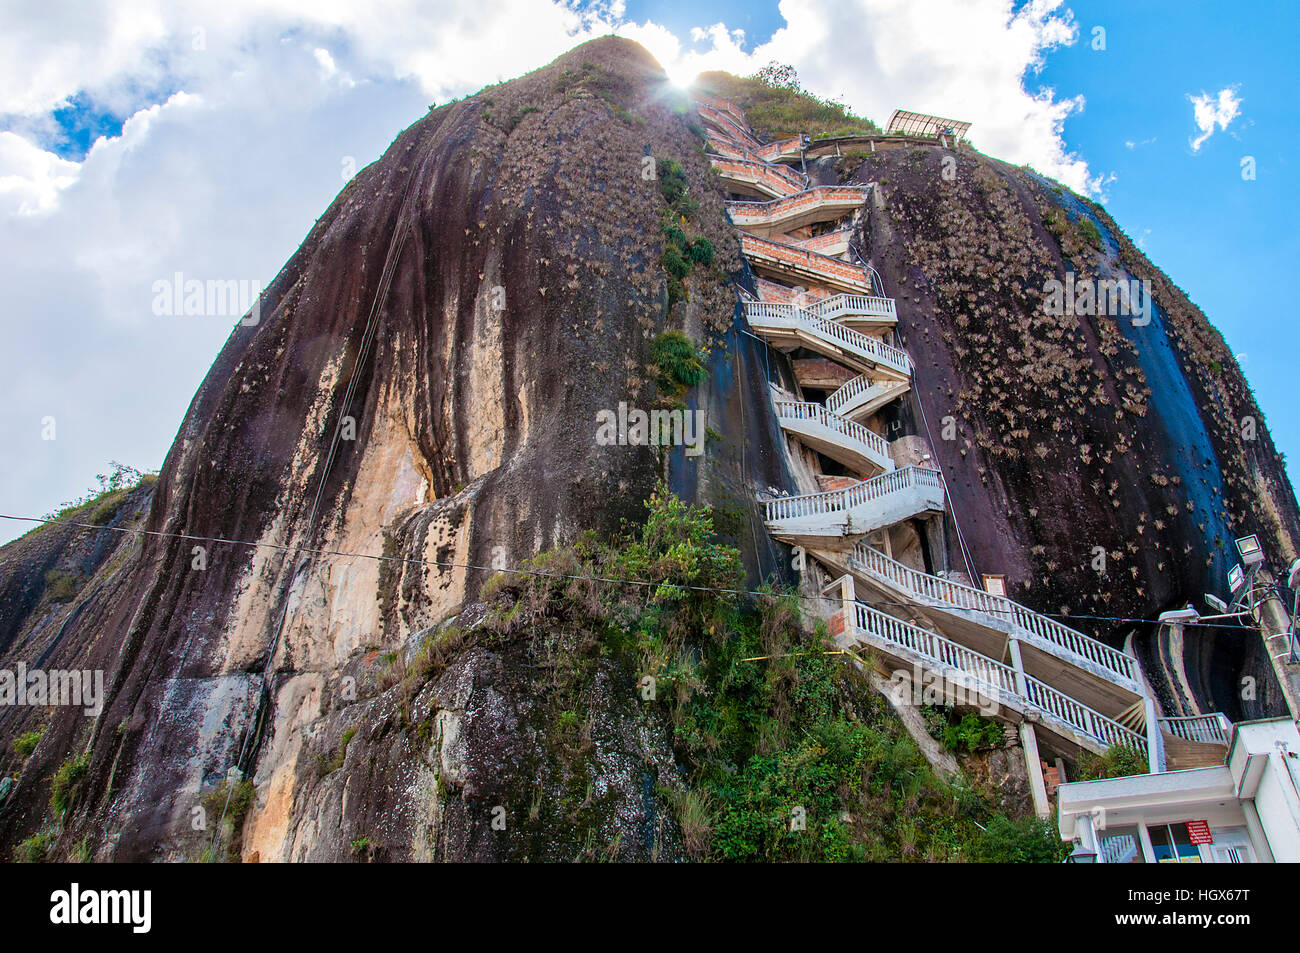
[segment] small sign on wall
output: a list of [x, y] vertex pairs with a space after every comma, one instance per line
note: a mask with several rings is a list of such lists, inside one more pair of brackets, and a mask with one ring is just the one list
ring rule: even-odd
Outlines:
[[1186, 826], [1190, 840], [1193, 845], [1206, 845], [1213, 844], [1213, 838], [1206, 820], [1186, 821]]
[[1005, 575], [999, 574], [986, 574], [982, 574], [982, 579], [985, 590], [992, 595], [1005, 598], [1007, 593], [1005, 579]]

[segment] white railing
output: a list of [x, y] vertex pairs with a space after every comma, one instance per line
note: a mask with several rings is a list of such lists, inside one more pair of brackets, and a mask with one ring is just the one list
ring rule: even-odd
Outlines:
[[872, 547], [859, 544], [850, 558], [850, 563], [856, 568], [889, 582], [916, 595], [924, 602], [988, 614], [1028, 633], [1035, 638], [1081, 657], [1130, 683], [1135, 683], [1137, 678], [1136, 661], [1130, 656], [1098, 640], [1033, 611], [1005, 597], [997, 596], [975, 587], [924, 573], [897, 562]]
[[1231, 736], [1232, 724], [1221, 712], [1201, 715], [1165, 718], [1159, 718], [1158, 722], [1161, 728], [1176, 737], [1193, 742], [1218, 744], [1227, 747]]
[[821, 300], [806, 309], [822, 318], [833, 319], [848, 316], [874, 316], [896, 318], [896, 302], [893, 298], [851, 294], [840, 294]]
[[764, 518], [769, 523], [781, 520], [811, 516], [837, 514], [899, 492], [916, 488], [937, 490], [942, 498], [943, 485], [938, 471], [910, 465], [858, 483], [846, 488], [817, 493], [779, 498], [764, 502]]
[[849, 351], [873, 363], [886, 366], [905, 376], [911, 376], [912, 366], [907, 353], [884, 342], [806, 310], [792, 303], [781, 302], [745, 301], [744, 308], [746, 317], [754, 327], [780, 327], [803, 330]]
[[902, 648], [928, 661], [959, 670], [978, 684], [979, 688], [993, 700], [1017, 703], [1024, 711], [1035, 710], [1063, 724], [1094, 741], [1099, 749], [1122, 745], [1146, 753], [1146, 738], [1030, 676], [1024, 675], [1027, 697], [1019, 693], [1015, 669], [921, 627], [908, 623], [859, 603], [854, 603], [857, 631], [884, 643]]
[[1132, 862], [1138, 855], [1139, 847], [1136, 834], [1123, 834], [1100, 837], [1101, 849], [1107, 863], [1123, 864]]
[[1032, 707], [1068, 725], [1081, 733], [1094, 739], [1104, 748], [1119, 745], [1135, 749], [1145, 755], [1147, 751], [1147, 742], [1146, 738], [1031, 676], [1025, 674], [1027, 701]]
[[863, 634], [904, 649], [928, 661], [959, 670], [976, 684], [993, 701], [1017, 694], [1014, 669], [928, 630], [879, 611], [861, 603], [854, 603], [856, 634]]
[[847, 381], [847, 382], [827, 396], [826, 405], [829, 410], [838, 414], [858, 397], [870, 389], [876, 383], [865, 375], [859, 375]]
[[775, 400], [776, 417], [783, 420], [804, 420], [819, 424], [841, 435], [850, 441], [854, 441], [864, 446], [869, 453], [886, 459], [890, 458], [888, 442], [882, 437], [861, 424], [836, 415], [818, 403], [781, 400]]

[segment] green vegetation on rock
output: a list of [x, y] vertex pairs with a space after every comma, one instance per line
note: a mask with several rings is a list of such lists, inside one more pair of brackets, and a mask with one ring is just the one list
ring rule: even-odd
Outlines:
[[88, 752], [80, 755], [70, 756], [63, 762], [52, 777], [50, 804], [59, 817], [64, 817], [76, 803], [80, 790], [80, 785], [89, 767], [90, 755]]
[[1149, 768], [1146, 756], [1134, 748], [1123, 745], [1113, 745], [1100, 755], [1095, 755], [1089, 752], [1082, 752], [1077, 763], [1079, 775], [1078, 780], [1096, 780], [1146, 774]]
[[704, 362], [704, 357], [694, 342], [683, 332], [671, 330], [658, 335], [652, 343], [652, 359], [658, 371], [657, 382], [660, 390], [666, 394], [680, 393], [683, 389], [699, 385], [707, 376], [707, 369]]
[[824, 626], [804, 620], [798, 597], [770, 589], [744, 595], [739, 552], [715, 539], [711, 509], [685, 503], [661, 489], [648, 502], [644, 523], [607, 543], [585, 534], [576, 544], [538, 556], [527, 568], [546, 575], [497, 575], [483, 590], [490, 613], [483, 627], [466, 637], [500, 651], [521, 640], [533, 646], [546, 677], [546, 744], [569, 787], [541, 798], [530, 790], [528, 816], [550, 838], [546, 809], [562, 812], [579, 856], [604, 857], [594, 841], [605, 817], [583, 769], [594, 756], [592, 695], [598, 682], [614, 682], [613, 697], [629, 698], [638, 719], [667, 728], [678, 769], [659, 773], [655, 789], [673, 811], [685, 853], [700, 860], [871, 860], [1050, 859], [1060, 840], [1000, 818], [991, 801], [965, 781], [947, 782], [937, 776], [880, 695], [844, 654], [831, 649]]
[[704, 93], [726, 99], [740, 106], [750, 127], [760, 136], [773, 141], [803, 134], [815, 134], [818, 138], [878, 134], [882, 131], [874, 122], [852, 114], [843, 103], [820, 99], [803, 88], [793, 67], [771, 63], [750, 77], [737, 77], [724, 72], [705, 72], [697, 78], [695, 88]]
[[12, 741], [12, 750], [19, 758], [26, 760], [34, 751], [44, 734], [44, 729], [35, 729], [19, 736]]

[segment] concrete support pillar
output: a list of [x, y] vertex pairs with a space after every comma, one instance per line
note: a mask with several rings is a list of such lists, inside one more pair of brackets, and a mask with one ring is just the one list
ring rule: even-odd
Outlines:
[[1163, 745], [1163, 738], [1160, 731], [1154, 700], [1149, 696], [1143, 698], [1148, 749], [1148, 764], [1149, 772], [1153, 774], [1162, 773], [1166, 768]]
[[[1042, 769], [1041, 758], [1033, 725], [1028, 719], [1019, 725], [1019, 733], [1024, 754], [1036, 813], [1041, 819], [1052, 816]], [[1028, 694], [1020, 643], [1016, 637], [1009, 637], [1008, 646], [1017, 692], [1027, 705]], [[1025, 711], [1026, 720], [1030, 713]]]
[[1016, 689], [1021, 698], [1027, 701], [1028, 697], [1028, 691], [1019, 639], [1014, 636], [1008, 636], [1008, 648], [1011, 661], [1011, 665], [1014, 670]]
[[832, 618], [831, 635], [844, 646], [851, 646], [856, 643], [856, 597], [854, 580], [850, 574], [845, 574], [822, 589], [822, 596], [834, 595], [838, 597], [841, 603], [841, 612], [842, 626], [840, 632], [835, 631], [834, 621]]
[[1253, 799], [1241, 802], [1248, 832], [1256, 854], [1257, 861], [1263, 863], [1272, 863], [1276, 862]]
[[1026, 761], [1026, 765], [1036, 814], [1041, 818], [1049, 818], [1052, 813], [1043, 776], [1038, 745], [1033, 725], [1026, 720], [1019, 725], [1019, 734]]
[[1145, 863], [1155, 863], [1156, 861], [1153, 845], [1150, 836], [1149, 830], [1146, 823], [1138, 824], [1139, 841]]

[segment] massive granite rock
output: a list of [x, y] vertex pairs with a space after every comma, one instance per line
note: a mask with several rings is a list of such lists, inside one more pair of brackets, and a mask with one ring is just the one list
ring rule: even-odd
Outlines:
[[[0, 846], [50, 828], [50, 777], [72, 754], [90, 753], [52, 855], [115, 860], [199, 858], [232, 800], [241, 823], [234, 844], [243, 859], [568, 859], [616, 843], [618, 856], [676, 858], [682, 847], [662, 794], [678, 769], [664, 729], [596, 677], [587, 777], [558, 777], [541, 744], [555, 716], [532, 648], [472, 645], [418, 686], [401, 674], [427, 639], [480, 626], [479, 590], [494, 566], [512, 566], [556, 544], [636, 520], [659, 479], [684, 498], [716, 504], [753, 580], [785, 576], [790, 556], [764, 534], [755, 494], [791, 484], [768, 396], [768, 378], [792, 379], [787, 360], [744, 333], [729, 280], [749, 281], [692, 110], [638, 45], [612, 38], [584, 45], [537, 72], [430, 111], [341, 192], [261, 299], [259, 322], [236, 328], [196, 395], [158, 478], [110, 518], [158, 536], [48, 529], [8, 545], [0, 558], [0, 662], [105, 670], [109, 697], [98, 718], [63, 709], [0, 710], [0, 739], [9, 740], [40, 725], [46, 731], [0, 811]], [[1028, 173], [962, 151], [955, 183], [944, 179], [937, 147], [819, 164], [818, 178], [877, 182], [861, 240], [900, 305], [902, 335], [918, 366], [917, 399], [899, 410], [896, 433], [929, 436], [952, 493], [949, 563], [961, 568], [958, 527], [976, 571], [1006, 572], [1014, 595], [1043, 611], [1144, 618], [1220, 584], [1232, 534], [1257, 529], [1275, 555], [1293, 555], [1298, 513], [1291, 490], [1240, 372], [1217, 333], [1101, 212]], [[705, 456], [595, 442], [597, 412], [658, 402], [649, 339], [672, 327], [710, 345], [710, 378], [691, 398], [712, 430]], [[1076, 270], [1128, 272], [1155, 282], [1157, 319], [1141, 330], [1110, 319], [1042, 319], [1042, 280], [1063, 277], [1068, 260]], [[672, 304], [660, 260], [665, 199], [651, 171], [661, 159], [680, 161], [717, 259], [685, 279], [686, 298]], [[1249, 638], [1206, 640], [1190, 669], [1200, 704], [1232, 713], [1232, 680], [1260, 664]], [[55, 603], [38, 584], [53, 565], [81, 566], [73, 599]], [[492, 808], [522, 803], [535, 822], [499, 837]], [[237, 764], [257, 783], [246, 811], [226, 774]], [[1098, 223], [1104, 248], [1082, 247], [1074, 218]], [[580, 841], [561, 819], [582, 808], [597, 814]], [[1098, 622], [1098, 634], [1118, 642], [1128, 628]], [[1257, 419], [1256, 440], [1242, 443], [1239, 420]], [[1104, 574], [1090, 568], [1095, 546], [1109, 554]]]

